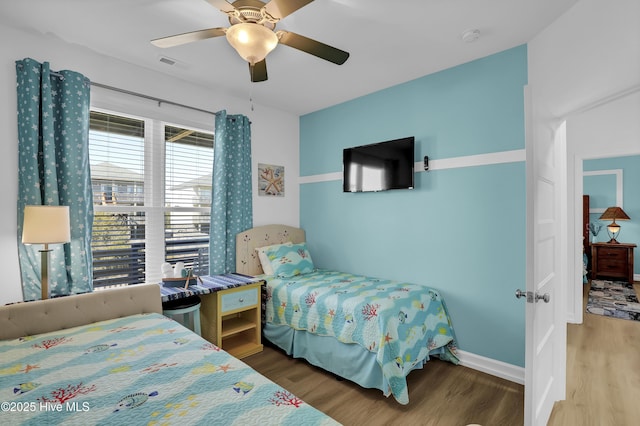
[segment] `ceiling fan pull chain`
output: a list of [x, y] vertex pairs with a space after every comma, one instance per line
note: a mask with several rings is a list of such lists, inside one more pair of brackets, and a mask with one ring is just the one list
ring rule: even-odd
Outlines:
[[254, 107], [252, 95], [253, 95], [253, 85], [250, 85], [249, 98], [250, 110], [253, 111], [254, 111]]

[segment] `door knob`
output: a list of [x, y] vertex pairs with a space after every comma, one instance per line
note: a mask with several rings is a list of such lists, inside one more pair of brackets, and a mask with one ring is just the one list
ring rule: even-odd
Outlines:
[[535, 298], [537, 303], [539, 300], [543, 300], [545, 303], [549, 303], [550, 299], [550, 295], [547, 293], [546, 293], [543, 295], [536, 293]]
[[549, 303], [550, 299], [550, 295], [546, 292], [543, 296], [535, 292], [535, 299], [532, 292], [523, 291], [519, 289], [517, 289], [515, 293], [516, 298], [521, 299], [519, 298], [525, 297], [527, 302], [532, 304], [535, 300], [536, 304], [539, 300], [543, 300], [545, 303]]

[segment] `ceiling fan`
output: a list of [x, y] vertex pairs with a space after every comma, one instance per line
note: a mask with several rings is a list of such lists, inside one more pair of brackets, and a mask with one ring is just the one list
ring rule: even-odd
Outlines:
[[276, 25], [280, 20], [308, 4], [314, 0], [271, 0], [266, 3], [259, 0], [237, 0], [231, 3], [225, 0], [205, 0], [227, 15], [231, 26], [227, 28], [213, 28], [196, 31], [155, 39], [150, 42], [157, 47], [166, 48], [225, 35], [228, 41], [241, 57], [249, 63], [251, 82], [267, 81], [266, 56], [280, 43], [302, 51], [339, 65], [343, 64], [349, 58], [349, 53], [317, 41], [289, 31], [275, 30]]

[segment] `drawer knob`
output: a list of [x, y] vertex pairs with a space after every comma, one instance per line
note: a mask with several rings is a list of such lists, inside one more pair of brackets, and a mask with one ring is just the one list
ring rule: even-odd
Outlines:
[[241, 298], [239, 300], [240, 303], [244, 302], [244, 300], [245, 299]]

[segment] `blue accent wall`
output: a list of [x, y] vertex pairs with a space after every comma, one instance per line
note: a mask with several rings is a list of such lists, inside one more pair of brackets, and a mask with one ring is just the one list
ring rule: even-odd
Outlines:
[[[622, 170], [623, 209], [631, 219], [627, 221], [619, 221], [621, 228], [620, 236], [616, 240], [625, 243], [632, 243], [640, 245], [640, 192], [639, 188], [640, 182], [640, 155], [590, 160], [584, 160], [583, 165], [583, 171]], [[590, 208], [606, 209], [607, 207], [616, 206], [616, 177], [612, 174], [585, 176], [583, 182], [583, 193], [590, 196]], [[597, 242], [607, 242], [609, 238], [606, 228], [610, 221], [602, 221], [602, 227], [597, 237]], [[634, 274], [640, 274], [640, 251], [637, 247], [634, 253]], [[590, 222], [599, 222], [600, 213], [590, 214]]]
[[[514, 297], [515, 289], [525, 287], [525, 162], [456, 167], [415, 173], [415, 189], [370, 193], [343, 193], [340, 179], [302, 184], [300, 188], [300, 224], [307, 232], [307, 241], [316, 266], [427, 285], [439, 290], [444, 295], [461, 350], [519, 366], [524, 366], [525, 304]], [[342, 150], [347, 147], [411, 136], [416, 138], [416, 161], [427, 155], [433, 160], [524, 149], [524, 104], [523, 89], [527, 82], [527, 54], [524, 45], [300, 117], [300, 175], [308, 176], [339, 172], [342, 168]]]

